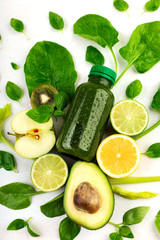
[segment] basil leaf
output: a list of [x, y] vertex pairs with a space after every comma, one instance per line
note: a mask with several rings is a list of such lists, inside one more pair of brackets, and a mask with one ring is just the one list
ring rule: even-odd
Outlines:
[[19, 68], [19, 67], [16, 63], [12, 62], [11, 61], [11, 65], [14, 70], [18, 70]]
[[14, 170], [15, 166], [14, 159], [13, 155], [5, 151], [0, 150], [0, 163], [2, 164], [0, 164], [4, 169], [8, 171], [13, 170]]
[[113, 3], [114, 7], [119, 11], [126, 11], [129, 7], [128, 3], [126, 1], [122, 0], [114, 0]]
[[118, 36], [118, 32], [116, 30], [112, 25], [109, 20], [99, 15], [93, 14], [89, 14], [87, 15], [86, 15], [77, 20], [76, 24], [75, 22], [73, 29], [75, 35], [76, 34], [87, 39], [97, 42], [100, 46], [104, 47], [108, 46], [110, 49], [119, 41], [117, 37]]
[[126, 90], [126, 93], [127, 97], [132, 99], [139, 95], [141, 93], [142, 89], [142, 85], [140, 81], [138, 80], [133, 81], [131, 84], [129, 84]]
[[156, 228], [159, 234], [160, 232], [160, 212], [159, 210], [156, 216], [155, 223]]
[[124, 237], [127, 238], [132, 238], [130, 239], [134, 238], [134, 236], [131, 230], [128, 226], [121, 226], [119, 229], [119, 234]]
[[160, 6], [160, 0], [151, 0], [147, 2], [146, 2], [145, 6], [145, 10], [151, 12], [156, 11]]
[[7, 230], [18, 230], [24, 228], [26, 226], [26, 222], [22, 219], [15, 219], [15, 220], [11, 222], [7, 228]]
[[123, 240], [120, 234], [116, 232], [115, 233], [111, 233], [109, 236], [110, 240]]
[[67, 50], [67, 49], [56, 43], [47, 41], [43, 41], [35, 44], [28, 54], [24, 67], [25, 76], [26, 80], [27, 88], [28, 86], [29, 95], [31, 95], [32, 91], [39, 85], [43, 83], [53, 85], [58, 91], [62, 91], [69, 95], [70, 98], [72, 98], [75, 90], [75, 83], [77, 76], [77, 74], [74, 67], [74, 63], [71, 54]]
[[140, 223], [148, 212], [150, 208], [151, 207], [143, 206], [141, 207], [139, 207], [133, 208], [127, 211], [123, 216], [123, 224], [128, 225], [132, 225]]
[[59, 109], [58, 109], [56, 110], [55, 110], [53, 114], [55, 118], [62, 116], [66, 115], [65, 114], [65, 112]]
[[27, 116], [33, 120], [39, 123], [43, 123], [48, 122], [52, 115], [54, 110], [53, 107], [54, 106], [48, 105], [41, 105], [40, 107], [36, 108], [34, 108], [30, 110], [26, 113]]
[[68, 95], [64, 92], [60, 91], [57, 95], [56, 93], [55, 100], [55, 105], [57, 109], [62, 110], [67, 106], [68, 102], [69, 98], [68, 100]]
[[22, 95], [22, 91], [20, 87], [18, 87], [15, 83], [8, 81], [6, 85], [6, 93], [9, 98], [15, 101], [19, 101], [19, 99], [20, 99]]
[[61, 194], [57, 196], [57, 197], [45, 204], [40, 207], [42, 213], [46, 216], [51, 218], [63, 215], [65, 214], [65, 211], [63, 205], [63, 199], [64, 193], [61, 193]]
[[64, 27], [64, 23], [63, 18], [59, 15], [53, 12], [49, 12], [49, 20], [52, 27], [57, 30], [62, 30]]
[[2, 125], [3, 121], [5, 121], [11, 114], [11, 104], [7, 104], [2, 108], [0, 108], [0, 127]]
[[14, 18], [13, 17], [10, 21], [10, 24], [13, 29], [18, 32], [23, 32], [24, 30], [24, 25], [22, 21]]
[[146, 155], [151, 158], [159, 158], [160, 156], [160, 143], [157, 143], [153, 144], [149, 147], [145, 153], [145, 155]]
[[29, 234], [33, 237], [39, 237], [40, 235], [32, 231], [28, 223], [27, 224], [27, 229]]
[[71, 221], [67, 216], [66, 218], [62, 220], [59, 226], [59, 232], [60, 240], [73, 240], [79, 233], [81, 229], [81, 227], [75, 223]]
[[143, 73], [147, 71], [155, 65], [160, 59], [160, 43], [159, 39], [160, 25], [160, 21], [154, 21], [156, 22], [145, 23], [138, 26], [133, 32], [127, 45], [121, 48], [119, 52], [120, 52], [120, 54], [124, 59], [128, 61], [128, 65], [125, 71], [133, 64], [139, 73]]
[[152, 104], [151, 102], [151, 107], [157, 110], [160, 110], [160, 86], [158, 90], [153, 97]]
[[104, 65], [104, 57], [100, 51], [94, 47], [92, 46], [88, 46], [86, 52], [86, 57], [85, 55], [86, 61], [87, 61], [91, 63], [91, 64], [98, 65]]

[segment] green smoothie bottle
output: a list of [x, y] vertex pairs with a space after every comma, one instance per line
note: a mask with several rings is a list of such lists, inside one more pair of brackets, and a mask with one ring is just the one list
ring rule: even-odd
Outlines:
[[114, 102], [114, 97], [110, 89], [114, 83], [116, 78], [116, 73], [112, 69], [102, 66], [98, 65], [94, 65], [90, 70], [88, 82], [80, 85], [77, 88], [69, 109], [63, 126], [60, 134], [57, 141], [56, 146], [58, 151], [67, 154], [71, 155], [83, 160], [90, 161], [95, 157], [96, 151], [99, 144], [102, 138], [108, 119], [110, 112]]

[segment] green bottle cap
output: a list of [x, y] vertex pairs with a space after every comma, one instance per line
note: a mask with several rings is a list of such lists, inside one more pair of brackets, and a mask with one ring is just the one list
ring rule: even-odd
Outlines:
[[89, 76], [92, 75], [98, 75], [106, 78], [112, 82], [114, 85], [115, 79], [116, 81], [116, 76], [117, 76], [116, 72], [109, 68], [104, 66], [99, 65], [96, 65], [92, 66], [92, 67], [90, 71]]

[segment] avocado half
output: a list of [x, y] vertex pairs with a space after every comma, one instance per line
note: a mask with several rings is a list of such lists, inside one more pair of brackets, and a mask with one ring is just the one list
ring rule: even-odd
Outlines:
[[64, 196], [64, 206], [66, 213], [71, 220], [84, 227], [88, 229], [97, 229], [103, 227], [109, 220], [112, 215], [114, 207], [114, 198], [112, 190], [109, 182], [106, 176], [99, 168], [96, 164], [78, 161], [73, 166], [71, 170], [69, 178], [66, 185]]

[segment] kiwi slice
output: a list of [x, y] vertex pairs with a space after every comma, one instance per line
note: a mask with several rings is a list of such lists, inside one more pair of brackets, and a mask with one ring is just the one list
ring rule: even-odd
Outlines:
[[31, 95], [31, 104], [33, 108], [40, 107], [38, 106], [45, 105], [53, 105], [51, 106], [55, 107], [55, 105], [54, 101], [55, 97], [58, 92], [57, 89], [52, 86], [53, 85], [47, 84], [40, 84], [40, 85], [36, 87], [33, 91]]

